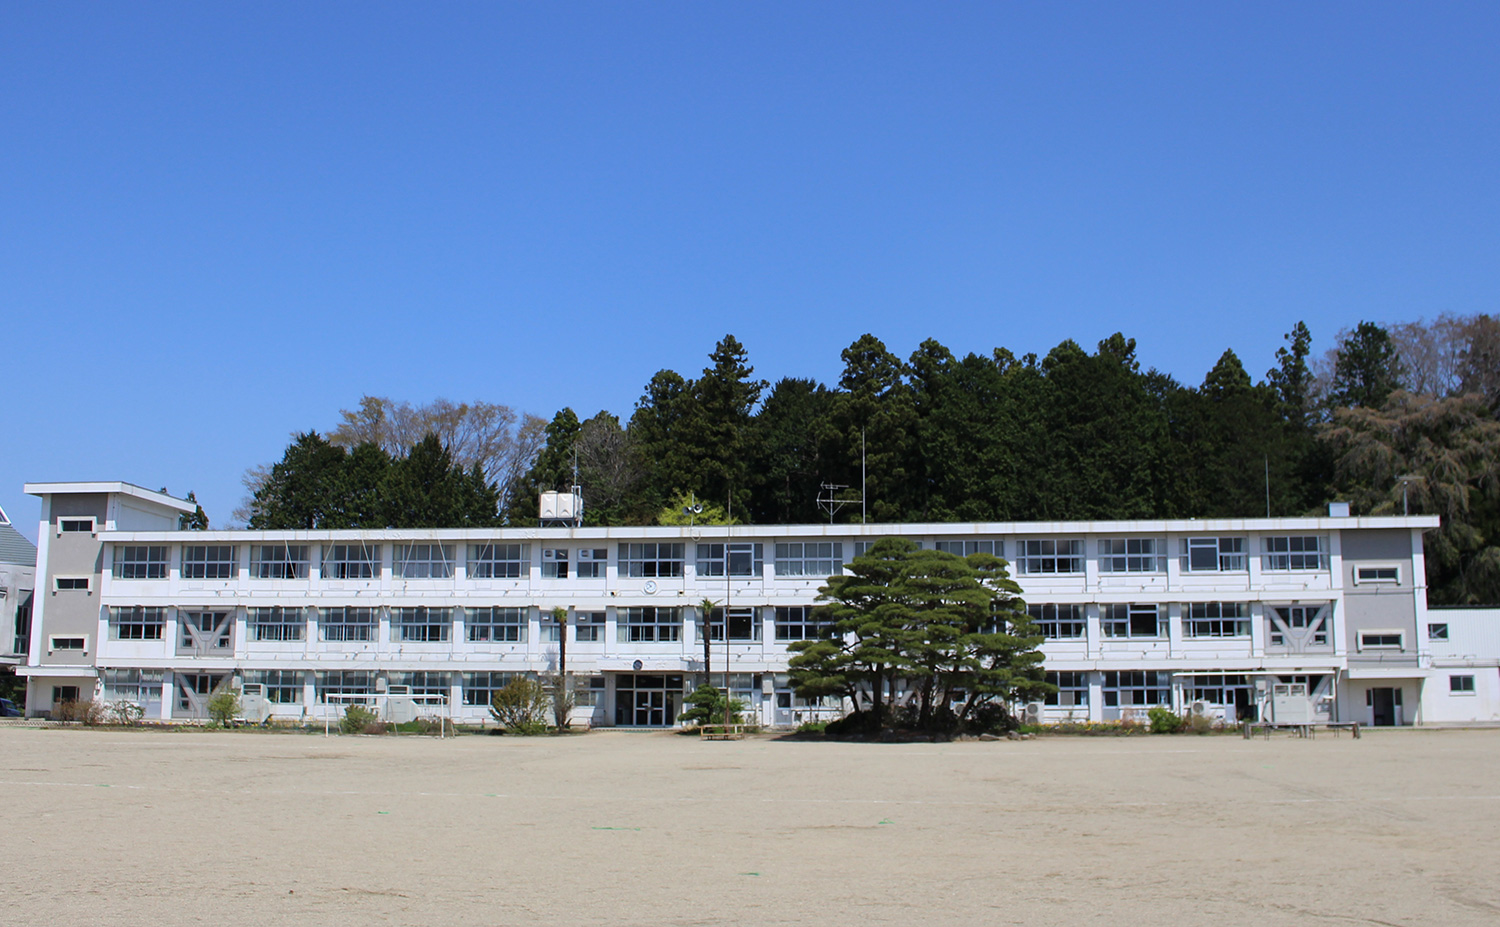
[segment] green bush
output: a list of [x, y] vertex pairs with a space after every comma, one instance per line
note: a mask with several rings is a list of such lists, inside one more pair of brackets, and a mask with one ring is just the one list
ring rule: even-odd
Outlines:
[[539, 681], [518, 675], [492, 697], [490, 714], [506, 733], [527, 736], [545, 734], [548, 730], [547, 719], [550, 703], [546, 689]]
[[811, 721], [800, 724], [795, 732], [799, 734], [823, 734], [828, 726], [829, 722], [823, 721]]
[[1164, 706], [1155, 706], [1148, 711], [1150, 732], [1154, 734], [1171, 734], [1180, 733], [1186, 724], [1186, 719]]
[[[680, 714], [680, 721], [700, 724], [725, 724], [725, 694], [718, 688], [708, 685], [702, 685], [684, 698], [684, 702], [693, 706]], [[727, 723], [741, 723], [745, 703], [736, 699], [731, 699], [728, 705], [729, 719]]]
[[358, 704], [350, 704], [346, 708], [339, 725], [340, 733], [351, 734], [366, 733], [368, 728], [379, 723], [378, 715], [374, 710], [366, 706]]
[[212, 695], [207, 704], [207, 709], [213, 722], [219, 725], [228, 725], [241, 711], [241, 704], [238, 692], [231, 688], [227, 687]]

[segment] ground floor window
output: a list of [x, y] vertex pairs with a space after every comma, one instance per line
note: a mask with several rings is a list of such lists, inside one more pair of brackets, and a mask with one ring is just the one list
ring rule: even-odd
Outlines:
[[124, 701], [140, 706], [146, 715], [159, 715], [163, 688], [164, 670], [118, 669], [106, 669], [101, 671], [101, 679], [103, 686], [103, 698], [107, 701]]
[[494, 694], [502, 690], [517, 676], [524, 675], [512, 672], [470, 672], [463, 675], [463, 704], [474, 706], [489, 706], [492, 702]]
[[1475, 687], [1475, 675], [1450, 675], [1449, 680], [1450, 692], [1456, 694], [1474, 694], [1476, 690]]
[[1057, 691], [1048, 694], [1045, 699], [1046, 705], [1061, 707], [1086, 707], [1089, 703], [1089, 672], [1065, 671], [1050, 672], [1046, 672], [1046, 681], [1057, 687]]
[[[332, 670], [316, 673], [315, 684], [318, 702], [344, 705], [355, 703], [355, 699], [345, 698], [351, 696], [372, 696], [375, 691], [375, 673], [371, 671], [357, 670]], [[374, 699], [364, 699], [363, 703], [372, 704]], [[330, 700], [330, 696], [338, 696]]]
[[1160, 671], [1106, 671], [1104, 675], [1103, 695], [1105, 707], [1139, 707], [1161, 705], [1169, 705], [1171, 701], [1171, 682], [1169, 673]]
[[1250, 637], [1250, 626], [1244, 603], [1232, 602], [1189, 603], [1184, 608], [1183, 635], [1189, 638]]
[[[446, 699], [449, 694], [451, 674], [444, 672], [430, 671], [392, 672], [388, 679], [390, 686], [407, 686], [411, 695], [418, 696], [435, 697], [440, 696]], [[436, 708], [437, 702], [429, 703]]]
[[583, 708], [595, 708], [604, 706], [605, 692], [605, 677], [601, 675], [589, 676], [586, 680], [576, 680], [574, 690], [574, 702], [576, 707]]
[[244, 682], [263, 685], [266, 701], [277, 704], [301, 704], [303, 700], [303, 671], [293, 670], [271, 670], [267, 671], [247, 671]]

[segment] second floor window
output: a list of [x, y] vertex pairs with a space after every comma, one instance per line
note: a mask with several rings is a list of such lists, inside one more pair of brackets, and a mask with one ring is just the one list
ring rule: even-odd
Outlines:
[[526, 577], [529, 571], [529, 544], [470, 544], [467, 574], [470, 579], [514, 579]]
[[671, 642], [680, 640], [681, 626], [681, 618], [679, 609], [666, 607], [635, 607], [622, 610], [624, 621], [619, 624], [619, 636], [622, 641], [635, 642]]
[[393, 560], [393, 575], [398, 578], [412, 579], [417, 578], [448, 578], [454, 575], [455, 552], [453, 545], [433, 544], [396, 545]]
[[1100, 573], [1160, 573], [1165, 571], [1165, 559], [1161, 554], [1159, 543], [1156, 538], [1127, 538], [1123, 539], [1101, 539], [1098, 543], [1098, 561]]
[[117, 640], [162, 640], [165, 623], [165, 609], [160, 607], [146, 607], [136, 606], [110, 608], [109, 613], [111, 636]]
[[252, 641], [302, 641], [305, 633], [305, 620], [301, 608], [275, 606], [277, 607], [256, 607], [248, 609], [248, 634]]
[[1245, 540], [1239, 537], [1182, 538], [1182, 568], [1189, 572], [1225, 572], [1244, 571], [1246, 567]]
[[256, 579], [307, 579], [309, 566], [308, 549], [307, 545], [266, 544], [259, 544], [251, 546], [250, 577]]
[[780, 576], [807, 576], [821, 578], [831, 577], [842, 569], [842, 542], [788, 542], [775, 544], [775, 575]]
[[166, 578], [168, 566], [168, 548], [164, 546], [117, 546], [114, 551], [113, 572], [116, 579], [155, 579]]
[[236, 573], [236, 547], [227, 545], [187, 545], [182, 548], [181, 575], [183, 579], [233, 579]]
[[751, 577], [760, 575], [763, 568], [763, 545], [756, 543], [732, 543], [727, 544], [697, 544], [697, 556], [696, 569], [698, 577], [711, 576], [725, 577], [727, 567], [729, 576]]
[[1262, 568], [1269, 571], [1309, 571], [1326, 570], [1328, 566], [1328, 554], [1326, 540], [1320, 536], [1280, 536], [1263, 538], [1263, 549]]
[[1186, 638], [1197, 638], [1248, 637], [1251, 633], [1245, 603], [1231, 602], [1206, 602], [1183, 605], [1183, 631]]
[[319, 625], [320, 640], [331, 642], [367, 642], [375, 639], [378, 622], [375, 609], [368, 607], [330, 607], [321, 610]]
[[814, 640], [833, 637], [836, 632], [835, 622], [826, 618], [813, 607], [807, 606], [780, 606], [775, 609], [775, 636], [778, 641]]
[[323, 579], [370, 579], [379, 576], [381, 555], [379, 545], [357, 544], [333, 544], [325, 547], [323, 551], [322, 573]]
[[1154, 604], [1111, 604], [1101, 606], [1101, 629], [1106, 638], [1155, 638], [1166, 637], [1166, 622], [1160, 608]]
[[1083, 606], [1075, 604], [1031, 604], [1027, 606], [1028, 614], [1038, 632], [1048, 639], [1080, 639], [1086, 636], [1086, 623]]
[[432, 643], [449, 641], [452, 622], [452, 613], [450, 608], [436, 607], [399, 607], [392, 609], [392, 637], [394, 641]]
[[525, 612], [521, 607], [470, 607], [466, 609], [466, 637], [469, 642], [522, 642], [526, 640], [527, 622]]
[[1083, 542], [1079, 540], [1057, 539], [1037, 539], [1018, 541], [1017, 572], [1022, 575], [1083, 573]]
[[680, 543], [621, 543], [619, 547], [619, 571], [622, 576], [633, 578], [677, 577], [684, 575], [684, 545]]

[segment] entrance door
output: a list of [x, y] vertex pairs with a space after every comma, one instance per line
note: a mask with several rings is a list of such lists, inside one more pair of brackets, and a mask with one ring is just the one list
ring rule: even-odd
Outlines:
[[663, 726], [667, 723], [665, 707], [666, 703], [666, 693], [662, 691], [637, 691], [633, 725], [638, 726]]
[[1395, 690], [1391, 688], [1374, 688], [1369, 690], [1369, 702], [1372, 712], [1372, 726], [1396, 726], [1396, 699]]
[[616, 725], [625, 726], [654, 727], [670, 726], [674, 723], [677, 705], [676, 699], [680, 698], [683, 678], [679, 675], [663, 676], [659, 675], [621, 674], [617, 679], [615, 698]]

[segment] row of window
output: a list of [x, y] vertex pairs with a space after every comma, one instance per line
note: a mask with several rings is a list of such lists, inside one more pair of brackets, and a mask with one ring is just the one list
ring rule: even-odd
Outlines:
[[[1083, 574], [1086, 547], [1079, 539], [1027, 539], [1016, 541], [1015, 569], [1018, 575]], [[1157, 538], [1100, 539], [1097, 543], [1098, 570], [1105, 574], [1166, 572], [1164, 544]], [[774, 575], [823, 577], [835, 574], [844, 566], [842, 542], [788, 542], [774, 544]], [[686, 561], [685, 543], [624, 543], [618, 546], [619, 575], [634, 578], [682, 577]], [[1262, 568], [1269, 571], [1315, 571], [1328, 569], [1327, 539], [1320, 536], [1279, 536], [1262, 538]], [[763, 544], [751, 542], [695, 544], [698, 576], [759, 576], [764, 568]], [[1181, 538], [1181, 568], [1188, 572], [1230, 572], [1246, 570], [1245, 539], [1240, 537]], [[530, 544], [489, 543], [468, 545], [467, 574], [476, 579], [522, 578], [530, 573]], [[391, 571], [398, 578], [450, 578], [456, 573], [455, 544], [394, 544]], [[324, 579], [371, 579], [382, 573], [382, 544], [323, 544], [319, 561]], [[313, 545], [255, 544], [250, 546], [250, 577], [262, 579], [304, 579], [309, 575]], [[541, 576], [549, 578], [602, 578], [608, 556], [607, 548], [541, 548]], [[180, 568], [183, 579], [232, 579], [238, 572], [236, 545], [183, 545]], [[113, 572], [120, 579], [159, 579], [168, 576], [170, 549], [165, 545], [118, 545], [114, 549]], [[1003, 540], [936, 541], [936, 549], [965, 556], [980, 552], [1004, 557]], [[1388, 567], [1367, 569], [1366, 582], [1396, 581]], [[861, 555], [866, 544], [855, 544], [855, 555]]]
[[[1208, 602], [1183, 604], [1182, 621], [1183, 636], [1189, 638], [1214, 638], [1249, 637], [1251, 632], [1247, 603], [1240, 602]], [[1108, 638], [1163, 638], [1168, 636], [1166, 606], [1157, 604], [1117, 603], [1100, 606], [1101, 633]], [[1039, 633], [1049, 639], [1082, 639], [1087, 635], [1084, 606], [1076, 604], [1028, 604], [1028, 612]]]
[[[442, 643], [451, 641], [457, 607], [389, 607], [390, 636], [393, 642]], [[483, 606], [461, 609], [466, 641], [520, 643], [527, 639], [528, 608]], [[206, 651], [230, 649], [235, 613], [226, 610], [178, 609], [178, 647]], [[679, 641], [684, 617], [681, 607], [646, 607], [620, 608], [617, 622], [620, 641], [664, 642]], [[367, 642], [377, 640], [381, 609], [377, 607], [339, 607], [318, 607], [316, 618], [319, 639], [328, 642]], [[248, 608], [246, 626], [249, 640], [261, 642], [294, 642], [304, 640], [309, 626], [306, 608], [277, 606]], [[168, 609], [155, 606], [111, 607], [108, 613], [111, 640], [152, 641], [164, 639]], [[832, 633], [832, 624], [815, 618], [812, 606], [776, 607], [774, 623], [776, 640], [787, 641], [825, 637]], [[753, 607], [728, 609], [727, 630], [729, 641], [760, 641], [762, 623]], [[573, 623], [575, 640], [583, 643], [603, 641], [606, 615], [603, 611], [575, 612]], [[723, 608], [713, 609], [706, 624], [710, 640], [725, 640], [726, 619]], [[544, 616], [540, 624], [543, 641], [557, 640], [561, 628]]]

